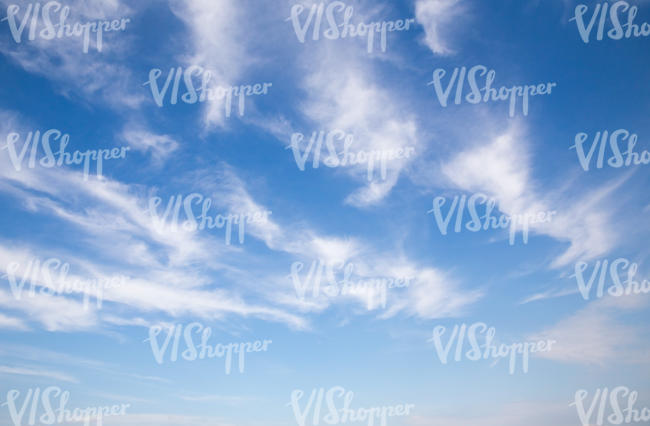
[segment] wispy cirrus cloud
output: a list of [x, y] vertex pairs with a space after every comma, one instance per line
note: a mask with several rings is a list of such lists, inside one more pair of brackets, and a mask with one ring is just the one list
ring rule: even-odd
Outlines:
[[[306, 224], [289, 224], [278, 221], [272, 217], [262, 224], [251, 224], [250, 233], [263, 241], [270, 250], [290, 255], [290, 259], [303, 262], [307, 265], [301, 279], [306, 280], [306, 271], [313, 260], [327, 265], [353, 264], [356, 280], [375, 277], [413, 277], [413, 284], [402, 292], [390, 293], [385, 312], [378, 311], [380, 295], [377, 289], [370, 288], [345, 297], [328, 298], [323, 294], [316, 298], [298, 299], [290, 273], [291, 262], [287, 261], [284, 270], [275, 270], [267, 274], [262, 282], [256, 279], [241, 279], [237, 281], [250, 281], [256, 284], [250, 290], [259, 292], [264, 299], [303, 312], [320, 313], [333, 306], [351, 303], [366, 309], [358, 310], [359, 314], [375, 314], [386, 320], [397, 315], [413, 316], [426, 319], [459, 316], [482, 297], [483, 291], [465, 290], [462, 285], [445, 272], [432, 266], [416, 264], [400, 250], [396, 253], [394, 248], [379, 250], [364, 239], [351, 236], [342, 236], [312, 229]], [[227, 167], [218, 179], [219, 185], [212, 184], [200, 173], [195, 176], [207, 193], [223, 202], [234, 211], [258, 210], [264, 207], [257, 204], [245, 190], [243, 182]], [[369, 299], [374, 307], [368, 311]], [[314, 281], [304, 283], [310, 288]]]
[[[99, 106], [100, 104], [107, 105], [118, 111], [132, 111], [141, 105], [145, 98], [143, 94], [134, 91], [131, 87], [137, 87], [137, 81], [127, 61], [123, 60], [125, 53], [130, 49], [132, 37], [128, 32], [132, 30], [127, 23], [128, 30], [104, 34], [101, 52], [95, 52], [96, 40], [91, 35], [89, 53], [84, 53], [82, 49], [83, 41], [82, 37], [66, 37], [49, 40], [39, 37], [27, 41], [27, 33], [23, 34], [21, 42], [17, 44], [8, 34], [0, 43], [0, 51], [29, 73], [39, 75], [53, 82], [58, 92], [66, 97], [80, 100], [87, 105]], [[70, 13], [67, 21], [74, 22], [133, 17], [135, 8], [120, 1], [83, 1], [76, 0], [66, 3]], [[35, 21], [39, 31], [45, 26], [40, 13]], [[23, 4], [17, 18], [22, 18], [28, 6]], [[3, 1], [2, 5], [6, 8], [11, 2]]]
[[[354, 137], [350, 152], [386, 151], [409, 147], [413, 148], [416, 156], [423, 147], [418, 138], [418, 129], [415, 118], [406, 105], [400, 105], [400, 97], [373, 80], [373, 68], [368, 58], [358, 56], [363, 46], [350, 45], [333, 47], [325, 44], [321, 44], [303, 53], [303, 64], [308, 71], [301, 84], [309, 96], [300, 109], [310, 123], [314, 123], [314, 129], [340, 130]], [[386, 179], [375, 177], [367, 183], [368, 166], [364, 163], [343, 169], [358, 182], [367, 182], [345, 198], [345, 203], [357, 207], [368, 207], [377, 205], [386, 197], [397, 183], [400, 176], [408, 167], [414, 157], [388, 160]]]
[[631, 313], [645, 309], [650, 305], [650, 297], [646, 295], [629, 295], [618, 297], [607, 296], [592, 302], [572, 315], [530, 337], [534, 340], [543, 339], [551, 339], [557, 342], [551, 351], [539, 353], [540, 357], [552, 360], [571, 363], [603, 366], [610, 362], [641, 363], [647, 362], [647, 357], [650, 352], [650, 347], [647, 343], [647, 331], [634, 322], [629, 322], [625, 317]]
[[434, 54], [441, 55], [450, 55], [456, 52], [449, 46], [448, 36], [447, 32], [451, 30], [451, 22], [457, 25], [457, 17], [463, 13], [465, 6], [461, 0], [417, 0], [415, 6], [416, 18], [417, 22], [423, 26], [425, 33], [424, 43], [429, 47]]
[[541, 292], [536, 293], [525, 298], [519, 304], [524, 304], [542, 300], [551, 299], [576, 294], [579, 292], [577, 288], [566, 288], [564, 289], [553, 289]]
[[616, 231], [619, 227], [614, 225], [621, 220], [616, 215], [619, 207], [610, 201], [616, 190], [630, 177], [629, 173], [611, 181], [597, 189], [576, 196], [574, 188], [567, 187], [553, 190], [543, 189], [534, 179], [530, 153], [530, 142], [522, 122], [515, 122], [504, 131], [493, 133], [486, 142], [472, 144], [442, 163], [441, 173], [452, 188], [474, 193], [482, 193], [497, 200], [499, 210], [507, 215], [534, 214], [543, 211], [556, 211], [552, 221], [541, 223], [530, 223], [531, 232], [550, 236], [561, 242], [568, 242], [570, 246], [553, 260], [552, 267], [559, 268], [579, 259], [592, 259], [608, 252], [616, 246], [620, 236]]
[[[216, 253], [228, 254], [236, 251], [217, 237], [194, 231], [161, 229], [155, 227], [148, 209], [148, 193], [137, 186], [131, 186], [112, 179], [84, 180], [81, 172], [66, 169], [28, 168], [17, 172], [4, 154], [0, 159], [5, 165], [0, 173], [0, 189], [7, 195], [18, 198], [29, 212], [72, 227], [75, 231], [68, 242], [92, 247], [100, 256], [91, 260], [85, 256], [62, 250], [57, 251], [56, 257], [63, 257], [73, 265], [83, 265], [82, 270], [98, 272], [103, 275], [126, 274], [130, 277], [126, 285], [104, 291], [104, 302], [123, 305], [137, 312], [168, 314], [173, 317], [195, 315], [203, 318], [222, 319], [230, 315], [251, 316], [284, 322], [296, 328], [306, 328], [306, 322], [303, 318], [273, 307], [261, 305], [251, 305], [225, 287], [215, 286], [213, 272], [225, 269], [224, 264], [214, 258]], [[103, 322], [96, 308], [85, 309], [81, 301], [59, 295], [39, 294], [25, 298], [18, 305], [8, 291], [1, 291], [0, 303], [7, 308], [30, 315], [33, 321], [39, 322], [49, 330], [84, 329], [97, 327]], [[4, 268], [13, 261], [26, 265], [29, 258], [41, 258], [52, 252], [51, 248], [32, 243], [23, 243], [23, 250], [13, 250], [3, 246], [0, 251]], [[202, 269], [212, 273], [201, 272], [194, 265], [202, 261]], [[87, 208], [89, 202], [95, 207]]]
[[137, 125], [129, 124], [123, 130], [121, 137], [135, 150], [150, 154], [155, 164], [159, 165], [173, 152], [178, 149], [179, 143], [169, 135], [154, 133]]
[[28, 325], [22, 319], [10, 316], [0, 313], [0, 329], [18, 330], [23, 331], [29, 330]]
[[[252, 41], [249, 33], [246, 29], [250, 24], [249, 19], [258, 16], [254, 13], [246, 15], [247, 8], [260, 8], [259, 4], [252, 6], [245, 2], [230, 0], [174, 0], [170, 2], [171, 11], [185, 24], [187, 31], [185, 35], [191, 49], [180, 57], [181, 64], [186, 66], [197, 65], [211, 72], [211, 85], [228, 87], [239, 84], [250, 66], [256, 62], [250, 45]], [[203, 108], [203, 125], [207, 130], [226, 126], [225, 99], [207, 99]]]
[[53, 371], [23, 367], [0, 366], [0, 375], [17, 375], [34, 377], [38, 377], [57, 380], [70, 383], [79, 383], [79, 380], [73, 377], [63, 373]]

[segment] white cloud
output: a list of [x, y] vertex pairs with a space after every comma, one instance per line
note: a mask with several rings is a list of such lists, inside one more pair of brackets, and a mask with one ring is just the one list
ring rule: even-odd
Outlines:
[[626, 313], [647, 307], [650, 300], [649, 295], [629, 295], [631, 296], [613, 297], [609, 296], [595, 301], [571, 316], [544, 330], [531, 336], [531, 340], [548, 339], [556, 341], [551, 351], [537, 353], [541, 357], [557, 361], [584, 364], [606, 365], [610, 362], [621, 362], [642, 363], [647, 361], [647, 357], [650, 352], [650, 348], [647, 344], [647, 333], [634, 323], [626, 323], [622, 320]]
[[[120, 60], [126, 56], [131, 38], [128, 23], [125, 31], [111, 32], [104, 34], [101, 53], [94, 50], [96, 43], [91, 35], [91, 46], [88, 53], [82, 53], [82, 37], [66, 37], [47, 40], [38, 37], [33, 40], [26, 40], [26, 33], [20, 43], [15, 43], [13, 38], [7, 38], [0, 46], [0, 51], [28, 72], [40, 75], [54, 82], [57, 91], [67, 97], [79, 97], [84, 103], [91, 104], [103, 103], [119, 110], [125, 109], [130, 110], [138, 107], [145, 99], [144, 94], [134, 91], [131, 87], [139, 87], [129, 67]], [[132, 18], [133, 9], [118, 1], [91, 1], [75, 0], [67, 3], [70, 8], [69, 22], [86, 22], [99, 19]], [[39, 14], [38, 27], [43, 28], [42, 18]], [[24, 6], [20, 12], [20, 17], [24, 12]]]
[[460, 152], [447, 163], [443, 165], [442, 172], [455, 186], [473, 192], [485, 191], [488, 195], [498, 197], [501, 206], [511, 211], [521, 211], [533, 198], [531, 191], [529, 156], [526, 151], [526, 144], [516, 123], [510, 127], [507, 131], [484, 144]]
[[[248, 49], [248, 42], [251, 33], [246, 30], [252, 24], [244, 20], [245, 14], [242, 2], [231, 0], [175, 0], [170, 2], [171, 9], [179, 19], [184, 22], [188, 31], [189, 44], [191, 48], [189, 53], [180, 59], [186, 66], [197, 65], [209, 70], [212, 75], [212, 85], [230, 86], [238, 84], [248, 66], [254, 61]], [[204, 123], [207, 128], [218, 126], [225, 126], [225, 118], [224, 99], [206, 100], [204, 111]]]
[[527, 297], [520, 302], [520, 304], [524, 304], [542, 300], [550, 299], [555, 298], [576, 294], [579, 292], [577, 288], [572, 288], [568, 289], [553, 289], [541, 292], [536, 293]]
[[457, 317], [463, 314], [469, 306], [478, 301], [484, 294], [479, 290], [464, 290], [447, 274], [432, 268], [426, 268], [416, 269], [411, 267], [410, 273], [399, 273], [402, 275], [414, 277], [414, 281], [403, 293], [397, 292], [391, 293], [390, 297], [392, 302], [387, 311], [379, 316], [383, 318], [389, 318], [403, 311], [406, 315], [426, 319], [436, 319], [448, 317]]
[[453, 19], [462, 13], [461, 0], [417, 0], [415, 4], [416, 18], [417, 22], [424, 27], [425, 35], [425, 44], [431, 49], [433, 53], [440, 55], [449, 55], [455, 53], [448, 45], [446, 38], [441, 33], [449, 28], [447, 28], [451, 20], [457, 25], [459, 24]]
[[[14, 170], [3, 156], [6, 166], [0, 172], [0, 190], [19, 199], [30, 214], [48, 217], [73, 227], [68, 243], [82, 243], [89, 249], [88, 256], [100, 255], [91, 260], [77, 253], [26, 244], [19, 250], [12, 250], [0, 244], [4, 265], [16, 260], [25, 265], [29, 258], [57, 257], [69, 262], [75, 270], [74, 274], [84, 278], [120, 274], [130, 276], [125, 285], [104, 290], [102, 310], [86, 309], [78, 299], [45, 295], [26, 299], [11, 308], [34, 315], [31, 320], [43, 324], [48, 330], [83, 329], [125, 324], [145, 326], [153, 321], [152, 317], [160, 315], [176, 318], [191, 316], [211, 320], [223, 320], [230, 316], [254, 317], [281, 322], [298, 329], [310, 328], [307, 319], [286, 311], [287, 306], [302, 312], [321, 310], [324, 305], [307, 306], [291, 302], [287, 294], [294, 291], [287, 279], [284, 293], [272, 287], [274, 281], [264, 277], [261, 285], [248, 270], [254, 257], [246, 253], [245, 247], [226, 246], [223, 239], [208, 232], [162, 229], [156, 227], [148, 211], [148, 197], [155, 193], [136, 185], [128, 185], [109, 178], [83, 180], [83, 173], [66, 168]], [[312, 229], [304, 223], [283, 224], [271, 214], [266, 222], [247, 224], [246, 235], [264, 241], [268, 249], [303, 259], [321, 259], [329, 263], [361, 259], [370, 246], [354, 237], [332, 235]], [[391, 315], [401, 312], [426, 318], [452, 314], [477, 299], [475, 294], [461, 295], [454, 287], [438, 281], [437, 272], [425, 268], [415, 273], [420, 275], [423, 290], [409, 289], [414, 294], [403, 300], [391, 311]], [[201, 191], [226, 211], [243, 213], [266, 209], [254, 200], [243, 181], [228, 165], [221, 163], [216, 170], [192, 172], [183, 178], [194, 190]], [[391, 264], [372, 255], [367, 262], [357, 261], [358, 266], [366, 263], [369, 275], [381, 263]], [[263, 297], [257, 303], [249, 302], [239, 295], [243, 288]], [[11, 306], [13, 299], [9, 293], [1, 293], [0, 304]], [[351, 298], [364, 305], [372, 295], [359, 294]], [[223, 283], [215, 279], [216, 273], [229, 278]], [[239, 287], [232, 287], [234, 281], [240, 283]], [[119, 307], [119, 315], [112, 310]]]
[[[131, 277], [124, 286], [104, 290], [102, 313], [111, 311], [106, 304], [110, 302], [122, 305], [138, 312], [162, 314], [177, 318], [182, 315], [195, 316], [206, 319], [224, 319], [230, 315], [251, 316], [284, 323], [303, 330], [308, 324], [303, 318], [270, 306], [249, 304], [223, 285], [215, 288], [214, 272], [230, 268], [221, 258], [239, 252], [239, 248], [227, 246], [222, 237], [195, 231], [156, 229], [148, 210], [148, 198], [139, 186], [131, 186], [107, 178], [83, 180], [83, 173], [63, 168], [34, 168], [15, 171], [4, 154], [0, 159], [5, 166], [0, 171], [0, 190], [19, 199], [31, 214], [44, 215], [72, 226], [76, 230], [68, 234], [68, 243], [92, 247], [91, 253], [99, 253], [100, 257], [90, 260], [77, 253], [24, 244], [22, 251], [0, 245], [0, 252], [4, 266], [13, 261], [26, 265], [29, 258], [59, 257], [81, 270], [79, 274], [90, 278], [94, 276], [127, 275]], [[9, 292], [0, 292], [0, 305], [28, 314], [32, 321], [39, 322], [49, 330], [75, 330], [99, 327], [103, 322], [100, 315], [93, 309], [84, 309], [82, 301], [60, 295], [38, 294], [34, 297], [25, 297], [18, 304]], [[232, 201], [245, 201], [245, 190], [234, 186], [228, 198]], [[133, 314], [122, 310], [120, 316]], [[113, 313], [111, 323], [116, 323]]]
[[[282, 224], [271, 215], [266, 223], [252, 225], [250, 229], [251, 234], [265, 242], [268, 248], [276, 252], [284, 252], [305, 263], [307, 271], [312, 261], [322, 261], [324, 265], [354, 264], [355, 280], [380, 277], [414, 277], [413, 285], [402, 292], [390, 290], [387, 299], [387, 308], [385, 312], [378, 311], [379, 292], [371, 289], [343, 297], [328, 298], [323, 294], [317, 298], [298, 299], [290, 274], [291, 261], [287, 262], [284, 275], [266, 274], [262, 282], [255, 279], [241, 279], [237, 281], [251, 281], [255, 283], [253, 290], [260, 292], [264, 299], [303, 312], [319, 313], [334, 305], [352, 302], [366, 309], [356, 311], [361, 314], [371, 311], [387, 319], [400, 313], [421, 318], [439, 318], [449, 316], [457, 316], [480, 298], [482, 293], [478, 291], [465, 291], [447, 275], [434, 268], [417, 266], [401, 253], [379, 251], [364, 241], [353, 237], [341, 237], [314, 230], [302, 223]], [[241, 179], [234, 174], [227, 166], [214, 184], [200, 172], [192, 179], [201, 182], [203, 190], [220, 200], [233, 211], [250, 211], [264, 208], [252, 199]], [[368, 310], [369, 299], [374, 301]]]
[[[377, 163], [372, 181], [368, 182], [368, 163], [340, 168], [344, 172], [367, 184], [348, 196], [345, 201], [349, 204], [358, 207], [365, 207], [375, 205], [382, 201], [396, 184], [400, 175], [419, 153], [421, 146], [418, 140], [418, 131], [415, 119], [399, 96], [384, 87], [373, 78], [373, 69], [371, 64], [359, 56], [363, 46], [337, 44], [336, 48], [324, 43], [303, 52], [302, 62], [307, 71], [301, 85], [308, 94], [308, 98], [301, 106], [303, 114], [314, 124], [313, 129], [307, 129], [303, 133], [324, 129], [328, 131], [340, 130], [355, 137], [349, 151], [353, 153], [359, 152], [384, 151], [413, 148], [415, 153], [408, 158], [395, 159], [386, 161], [386, 179], [380, 178]], [[337, 148], [337, 152], [343, 152], [343, 142]]]
[[33, 376], [46, 378], [58, 380], [71, 383], [79, 383], [79, 381], [75, 378], [66, 374], [54, 371], [49, 371], [45, 370], [35, 369], [20, 367], [0, 366], [0, 374], [20, 375], [27, 376]]
[[155, 163], [159, 165], [174, 151], [179, 147], [178, 142], [168, 135], [153, 133], [145, 129], [132, 125], [128, 125], [123, 131], [121, 137], [135, 150], [143, 152], [149, 152], [152, 156]]
[[0, 313], [0, 329], [9, 329], [25, 331], [29, 329], [29, 328], [23, 320]]
[[531, 232], [547, 235], [570, 244], [566, 251], [555, 258], [552, 264], [554, 268], [564, 266], [578, 259], [592, 259], [609, 251], [617, 244], [618, 240], [615, 223], [616, 204], [611, 202], [611, 196], [616, 188], [623, 184], [629, 174], [589, 192], [581, 194], [573, 188], [566, 187], [560, 191], [545, 192], [539, 189], [539, 184], [532, 178], [532, 167], [529, 153], [530, 143], [520, 122], [514, 122], [510, 127], [493, 137], [488, 135], [488, 143], [480, 143], [465, 149], [454, 156], [442, 166], [442, 173], [451, 187], [473, 193], [483, 193], [497, 200], [499, 210], [503, 213], [511, 215], [556, 211], [553, 217], [549, 222], [530, 224]]

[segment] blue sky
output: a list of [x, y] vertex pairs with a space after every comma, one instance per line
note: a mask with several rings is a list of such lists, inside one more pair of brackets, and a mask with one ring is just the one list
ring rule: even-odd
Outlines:
[[[586, 262], [590, 274], [597, 261], [623, 259], [638, 266], [636, 281], [650, 280], [648, 233], [650, 165], [582, 169], [574, 148], [576, 134], [587, 133], [586, 150], [597, 132], [624, 129], [639, 136], [634, 152], [650, 151], [648, 37], [594, 40], [584, 44], [573, 20], [577, 1], [351, 0], [353, 24], [415, 19], [409, 30], [388, 32], [386, 51], [368, 51], [365, 39], [346, 38], [299, 41], [290, 19], [292, 7], [303, 3], [302, 26], [313, 2], [232, 0], [107, 1], [69, 1], [69, 23], [130, 18], [124, 30], [104, 32], [101, 51], [93, 41], [85, 54], [80, 37], [28, 40], [29, 23], [19, 44], [13, 39], [8, 20], [0, 22], [0, 195], [3, 207], [0, 219], [0, 402], [5, 402], [9, 391], [57, 386], [71, 393], [69, 408], [129, 403], [128, 414], [105, 419], [107, 425], [297, 425], [290, 403], [292, 391], [339, 387], [354, 391], [354, 407], [415, 404], [412, 415], [389, 418], [389, 425], [580, 425], [573, 402], [576, 391], [625, 386], [639, 393], [637, 408], [650, 406], [648, 294], [582, 298], [574, 276], [576, 264]], [[498, 342], [512, 343], [543, 339], [556, 340], [552, 350], [531, 356], [528, 373], [509, 374], [506, 359], [441, 363], [431, 340], [433, 327], [479, 323], [495, 327]], [[192, 323], [212, 328], [211, 344], [272, 340], [267, 352], [247, 353], [245, 371], [225, 374], [222, 358], [156, 363], [148, 338], [151, 326]], [[431, 81], [434, 69], [446, 69], [445, 87], [454, 68], [480, 66], [496, 71], [495, 87], [556, 83], [549, 95], [530, 97], [528, 113], [509, 117], [507, 102], [440, 104]], [[481, 193], [497, 202], [497, 215], [555, 212], [551, 221], [531, 226], [527, 245], [519, 232], [512, 246], [506, 229], [441, 233], [431, 212], [434, 197], [445, 197], [444, 214], [454, 198]], [[155, 104], [149, 77], [152, 69], [161, 69], [160, 87], [170, 70], [196, 65], [211, 71], [212, 84], [224, 87], [270, 83], [266, 94], [246, 96], [242, 116], [235, 102], [229, 118], [222, 100]], [[129, 147], [124, 157], [104, 161], [102, 178], [84, 176], [82, 165], [15, 167], [6, 141], [18, 133], [17, 150], [30, 132], [51, 130], [69, 135], [68, 152]], [[223, 229], [156, 229], [150, 199], [160, 196], [159, 216], [172, 196], [198, 194], [211, 200], [210, 216], [270, 210], [268, 220], [246, 223], [245, 240], [226, 243]], [[83, 292], [15, 297], [10, 280], [35, 260], [57, 259], [70, 265], [69, 280], [124, 276], [123, 285], [104, 289], [102, 305], [83, 305]], [[353, 265], [353, 280], [412, 277], [410, 286], [388, 290], [384, 307], [375, 293], [299, 299], [291, 277], [292, 265], [302, 262], [301, 281], [318, 260], [327, 265]], [[385, 179], [377, 169], [369, 182], [366, 165], [313, 168], [310, 153], [303, 171], [297, 165], [291, 145], [293, 134], [305, 135], [296, 152], [302, 155], [313, 132], [339, 131], [352, 136], [350, 152], [390, 152], [411, 147], [414, 155], [388, 160]], [[629, 0], [639, 10], [634, 23], [650, 22], [650, 2]], [[21, 19], [29, 2], [3, 3], [2, 18], [14, 3]], [[0, 407], [0, 425], [13, 425], [7, 405]], [[40, 276], [27, 276], [27, 286], [48, 287]], [[333, 266], [338, 281], [345, 267]]]

